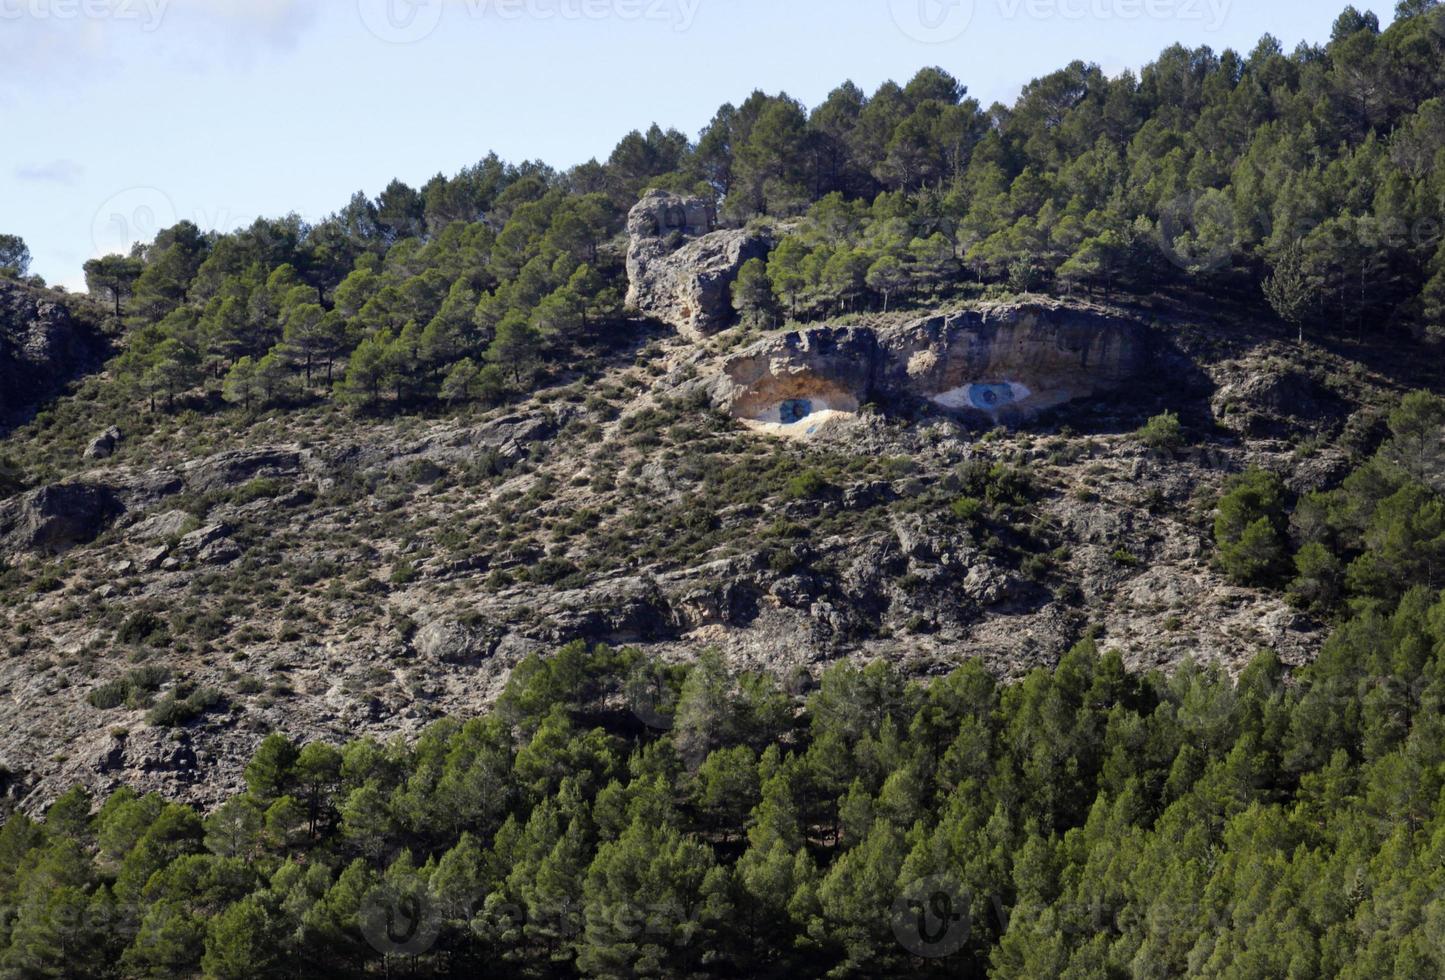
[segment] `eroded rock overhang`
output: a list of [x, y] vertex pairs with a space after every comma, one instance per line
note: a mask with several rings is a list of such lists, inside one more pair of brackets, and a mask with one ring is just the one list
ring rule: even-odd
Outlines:
[[1146, 332], [1139, 322], [1095, 309], [1059, 304], [1036, 303], [990, 307], [922, 319], [910, 324], [878, 330], [867, 327], [814, 327], [770, 337], [726, 359], [713, 394], [717, 407], [763, 431], [806, 437], [856, 413], [861, 405], [873, 402], [885, 407], [927, 406], [943, 412], [998, 424], [1022, 424], [1046, 410], [1118, 389], [1140, 374], [1145, 362]]

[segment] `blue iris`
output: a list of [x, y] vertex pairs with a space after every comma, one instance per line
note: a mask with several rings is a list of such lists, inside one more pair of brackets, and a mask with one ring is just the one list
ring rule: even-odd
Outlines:
[[1013, 403], [1016, 399], [1012, 384], [976, 384], [969, 387], [969, 398], [974, 407], [987, 412]]
[[800, 421], [813, 413], [811, 402], [805, 399], [795, 399], [783, 402], [780, 408], [780, 419], [783, 424], [792, 424]]

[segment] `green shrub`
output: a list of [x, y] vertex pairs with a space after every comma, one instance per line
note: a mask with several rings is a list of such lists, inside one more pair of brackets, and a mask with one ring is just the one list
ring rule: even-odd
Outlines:
[[549, 556], [538, 561], [529, 571], [528, 576], [531, 581], [549, 585], [559, 585], [569, 580], [580, 576], [580, 571], [576, 565], [564, 558], [556, 556]]
[[131, 692], [131, 685], [126, 679], [117, 679], [101, 685], [90, 692], [87, 699], [92, 706], [102, 710], [108, 710], [120, 707], [126, 702]]
[[118, 631], [116, 639], [120, 644], [137, 645], [144, 643], [155, 645], [162, 645], [167, 637], [168, 629], [166, 623], [153, 613], [143, 610], [132, 614], [125, 619]]
[[155, 705], [147, 715], [147, 723], [154, 727], [180, 727], [222, 704], [224, 700], [222, 692], [212, 687], [206, 687], [195, 690], [188, 696], [182, 697], [178, 691], [170, 693]]
[[1137, 433], [1137, 437], [1145, 445], [1151, 448], [1161, 450], [1174, 450], [1183, 446], [1185, 442], [1182, 424], [1177, 413], [1167, 411], [1150, 419]]
[[262, 499], [267, 499], [279, 496], [284, 492], [285, 488], [281, 482], [275, 479], [259, 477], [253, 479], [236, 490], [232, 496], [233, 502], [237, 504], [246, 504]]
[[1032, 475], [1027, 469], [1003, 463], [990, 464], [981, 460], [973, 460], [961, 467], [957, 474], [956, 481], [964, 495], [979, 498], [991, 506], [1025, 506], [1038, 495]]
[[815, 469], [809, 469], [791, 478], [787, 483], [784, 489], [784, 495], [787, 499], [794, 500], [816, 499], [828, 490], [830, 485], [825, 477]]
[[800, 562], [791, 550], [781, 548], [772, 551], [769, 556], [768, 563], [771, 570], [780, 574], [790, 574], [799, 568]]
[[982, 517], [985, 509], [984, 502], [975, 497], [965, 496], [954, 500], [950, 507], [953, 516], [960, 521], [966, 523], [974, 523]]
[[159, 665], [151, 664], [135, 668], [127, 674], [126, 681], [131, 687], [141, 690], [153, 691], [157, 690], [170, 679], [171, 673], [169, 669]]
[[52, 567], [48, 567], [42, 571], [33, 584], [34, 593], [41, 594], [56, 592], [64, 588], [65, 580], [58, 570]]

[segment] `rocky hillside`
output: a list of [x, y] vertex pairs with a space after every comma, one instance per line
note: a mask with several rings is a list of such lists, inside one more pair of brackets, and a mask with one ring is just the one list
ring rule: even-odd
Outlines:
[[[1132, 668], [1168, 667], [1189, 656], [1239, 666], [1264, 646], [1299, 664], [1315, 652], [1322, 630], [1274, 594], [1232, 586], [1211, 566], [1210, 515], [1223, 480], [1251, 464], [1281, 472], [1297, 490], [1330, 484], [1369, 440], [1392, 378], [1317, 347], [1300, 348], [1246, 322], [1204, 319], [1185, 305], [1149, 309], [1030, 300], [926, 315], [869, 316], [865, 325], [756, 335], [735, 327], [698, 341], [648, 321], [594, 373], [493, 412], [461, 417], [366, 418], [329, 406], [265, 415], [121, 416], [89, 386], [6, 441], [43, 483], [0, 503], [4, 611], [0, 624], [0, 752], [11, 796], [32, 806], [77, 782], [101, 791], [126, 783], [205, 803], [238, 789], [242, 764], [268, 730], [304, 738], [413, 734], [432, 719], [485, 706], [522, 655], [574, 640], [631, 645], [674, 659], [714, 646], [735, 661], [799, 678], [840, 657], [886, 657], [925, 677], [977, 657], [1002, 676], [1052, 662], [1086, 633], [1123, 652]], [[1187, 446], [1150, 449], [1135, 432], [1166, 407], [1182, 414]], [[107, 458], [88, 447], [109, 429]]]

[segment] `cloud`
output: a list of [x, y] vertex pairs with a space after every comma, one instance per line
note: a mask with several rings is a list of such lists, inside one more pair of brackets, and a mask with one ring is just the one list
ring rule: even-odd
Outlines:
[[117, 75], [127, 63], [162, 58], [199, 70], [209, 70], [219, 50], [227, 61], [247, 64], [268, 51], [291, 50], [316, 21], [322, 4], [306, 0], [88, 0], [78, 3], [55, 0], [0, 0], [0, 105], [27, 89], [80, 86]]
[[169, 7], [184, 27], [191, 26], [205, 30], [221, 29], [230, 43], [249, 45], [261, 44], [285, 48], [293, 47], [298, 39], [314, 22], [320, 5], [310, 0], [169, 0]]
[[75, 184], [83, 174], [85, 168], [80, 164], [70, 159], [59, 159], [40, 164], [23, 165], [15, 170], [15, 176], [18, 180], [36, 182], [50, 182], [64, 184]]

